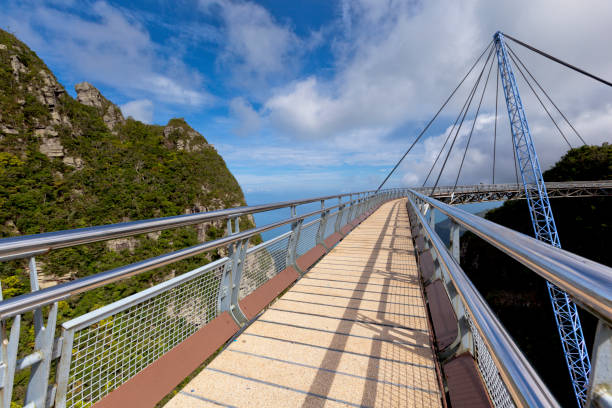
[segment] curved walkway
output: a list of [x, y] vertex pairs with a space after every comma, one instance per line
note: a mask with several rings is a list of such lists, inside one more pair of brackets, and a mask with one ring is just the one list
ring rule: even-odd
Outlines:
[[167, 408], [208, 407], [440, 407], [441, 399], [425, 303], [421, 290], [404, 198], [385, 204], [357, 227], [270, 307], [167, 404]]

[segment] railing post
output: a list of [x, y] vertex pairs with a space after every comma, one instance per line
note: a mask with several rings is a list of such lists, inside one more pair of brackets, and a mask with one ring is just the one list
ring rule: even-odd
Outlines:
[[61, 350], [61, 355], [56, 374], [56, 389], [55, 404], [54, 408], [65, 408], [66, 402], [66, 395], [68, 387], [69, 375], [72, 353], [72, 348], [74, 337], [74, 329], [67, 330], [62, 328], [62, 336], [63, 340]]
[[458, 263], [460, 262], [460, 226], [454, 221], [450, 219], [451, 224], [450, 225], [450, 243], [451, 255], [455, 258]]
[[358, 203], [357, 210], [355, 217], [361, 216], [365, 211], [364, 210], [365, 196], [362, 194], [360, 194]]
[[[437, 254], [437, 250], [445, 250], [445, 248], [434, 249], [432, 239], [427, 235], [425, 227], [423, 228], [426, 246], [428, 247], [434, 261], [434, 272], [431, 281], [439, 279], [442, 281], [445, 287], [458, 321], [458, 337], [445, 352], [440, 353], [440, 359], [443, 361], [462, 352], [469, 351], [473, 356], [473, 338], [469, 321], [469, 316], [462, 301], [461, 297], [458, 293], [450, 277], [442, 266], [441, 262]], [[427, 204], [424, 204], [425, 211], [429, 210], [429, 213], [424, 213], [424, 218], [431, 227], [435, 234], [435, 228], [431, 226], [433, 217], [433, 207]], [[458, 234], [458, 224], [457, 226], [457, 236]], [[416, 210], [419, 209], [412, 207]]]
[[351, 221], [353, 216], [354, 216], [354, 212], [356, 203], [356, 200], [353, 200], [353, 196], [351, 193], [349, 196], [349, 202], [348, 213], [346, 217], [346, 224]]
[[[54, 388], [49, 386], [49, 375], [51, 364], [51, 356], [55, 337], [55, 333], [57, 314], [57, 301], [51, 307], [48, 315], [46, 328], [44, 325], [44, 319], [42, 307], [34, 310], [33, 317], [35, 339], [34, 352], [40, 353], [40, 361], [36, 362], [31, 366], [30, 377], [26, 391], [25, 400], [25, 406], [31, 404], [42, 407], [46, 406], [50, 401], [49, 395], [54, 393]], [[29, 261], [30, 284], [32, 292], [39, 290], [38, 277], [35, 258], [31, 257]]]
[[[0, 357], [0, 374], [2, 377], [1, 382], [0, 395], [3, 408], [11, 406], [12, 394], [16, 366], [21, 324], [21, 315], [17, 315], [14, 319], [9, 333], [7, 336], [7, 321], [3, 319], [0, 323], [1, 339], [0, 348], [1, 352]], [[0, 286], [0, 302], [2, 299], [2, 291]]]
[[316, 244], [325, 246], [324, 245], [325, 236], [325, 232], [326, 228], [328, 211], [325, 210], [325, 200], [321, 200], [321, 210], [323, 210], [321, 213], [320, 218], [319, 227], [317, 231], [316, 238]]
[[[248, 246], [248, 239], [230, 244], [228, 248], [228, 256], [229, 260], [225, 263], [224, 269], [220, 285], [218, 305], [220, 312], [228, 311], [237, 324], [241, 326], [248, 320], [244, 314], [240, 309], [238, 302], [241, 278], [246, 255], [246, 250]], [[233, 235], [239, 232], [239, 217], [228, 218], [227, 225], [227, 235]], [[231, 228], [233, 220], [235, 228]]]
[[342, 204], [341, 197], [339, 197], [339, 201], [340, 207], [338, 207], [337, 217], [336, 218], [334, 227], [334, 231], [335, 233], [339, 233], [341, 228], [339, 227], [341, 227], [340, 223], [341, 223], [344, 210], [345, 210], [346, 204]]
[[[286, 261], [286, 266], [292, 266], [301, 273], [306, 272], [300, 270], [296, 263], [297, 255], [296, 257], [297, 250], [297, 246], [299, 241], [303, 219], [302, 219], [292, 223], [292, 233], [289, 240]], [[290, 207], [291, 217], [293, 218], [297, 216], [296, 209], [294, 205]]]
[[599, 319], [597, 327], [592, 354], [592, 370], [589, 377], [589, 385], [585, 407], [608, 407], [612, 406], [612, 368], [610, 367], [612, 360], [612, 328]]
[[428, 222], [431, 228], [435, 231], [435, 208], [432, 206], [431, 205], [430, 210], [428, 215], [429, 217]]

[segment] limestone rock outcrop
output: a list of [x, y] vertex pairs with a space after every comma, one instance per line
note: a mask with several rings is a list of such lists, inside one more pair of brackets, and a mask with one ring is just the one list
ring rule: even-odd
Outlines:
[[175, 149], [180, 151], [195, 152], [210, 148], [214, 150], [214, 146], [208, 143], [204, 137], [199, 133], [191, 128], [183, 119], [173, 119], [163, 128], [164, 142], [165, 146], [170, 149]]
[[109, 129], [113, 130], [117, 125], [126, 122], [119, 108], [104, 97], [96, 87], [86, 81], [75, 85], [75, 89], [77, 93], [77, 101], [85, 105], [95, 107], [102, 116], [103, 120]]

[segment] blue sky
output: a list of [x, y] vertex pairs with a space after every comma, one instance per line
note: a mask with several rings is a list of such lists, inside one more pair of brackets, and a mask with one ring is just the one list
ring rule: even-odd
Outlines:
[[[43, 58], [70, 93], [81, 80], [91, 82], [127, 114], [149, 123], [165, 124], [171, 117], [183, 117], [217, 147], [244, 189], [250, 202], [375, 188], [498, 29], [505, 31], [597, 74], [612, 78], [612, 55], [601, 51], [608, 48], [612, 7], [608, 1], [593, 1], [588, 8], [569, 2], [546, 1], [490, 2], [483, 0], [459, 2], [442, 1], [352, 0], [265, 1], [227, 0], [76, 1], [62, 0], [44, 2], [1, 0], [0, 26], [15, 33]], [[609, 142], [612, 125], [612, 96], [608, 89], [518, 48], [519, 53], [589, 143]], [[421, 185], [465, 96], [460, 96], [448, 109], [391, 180], [390, 185]], [[494, 102], [492, 85], [487, 94], [459, 184], [490, 182]], [[551, 166], [567, 150], [532, 96], [523, 97], [543, 167]], [[506, 116], [500, 115], [496, 182], [511, 182], [515, 178]], [[468, 136], [462, 132], [440, 184], [452, 184]]]

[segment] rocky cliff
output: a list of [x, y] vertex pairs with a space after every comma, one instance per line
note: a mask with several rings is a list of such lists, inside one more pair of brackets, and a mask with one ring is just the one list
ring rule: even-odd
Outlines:
[[[245, 205], [244, 197], [240, 187], [213, 146], [182, 119], [172, 119], [164, 126], [145, 124], [123, 116], [119, 108], [106, 98], [91, 83], [83, 82], [75, 86], [77, 98], [72, 98], [44, 63], [23, 43], [7, 32], [0, 30], [0, 237], [37, 233], [210, 210]], [[187, 228], [56, 251], [37, 259], [42, 275], [42, 284], [47, 285], [87, 275], [222, 236], [226, 227], [222, 221]], [[220, 255], [213, 253], [184, 261], [89, 295], [93, 297], [83, 308], [99, 305], [204, 263]], [[13, 296], [28, 290], [27, 265], [21, 261], [0, 264], [0, 275], [5, 296]], [[252, 218], [241, 220], [241, 229], [253, 227]]]

